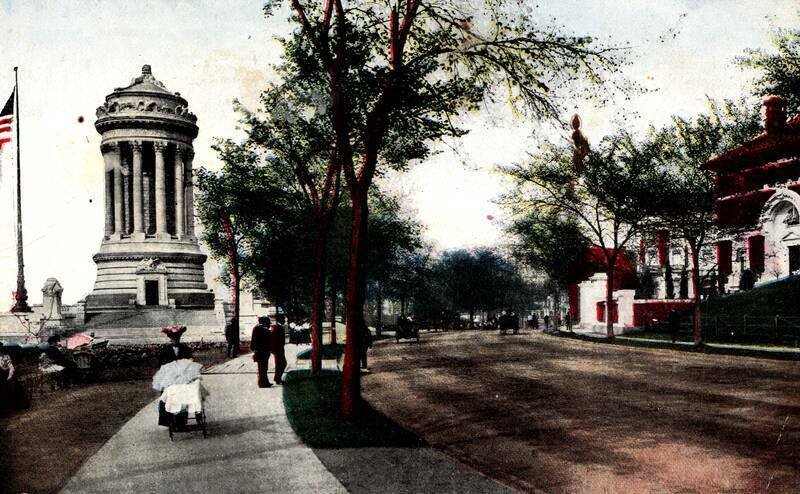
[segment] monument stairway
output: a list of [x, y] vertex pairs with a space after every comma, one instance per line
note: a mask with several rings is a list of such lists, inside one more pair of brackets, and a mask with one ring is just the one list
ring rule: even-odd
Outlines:
[[224, 341], [223, 327], [224, 323], [218, 320], [217, 314], [214, 310], [178, 309], [161, 307], [155, 308], [139, 308], [130, 310], [96, 314], [91, 317], [84, 326], [84, 330], [95, 334], [95, 338], [108, 339], [110, 344], [131, 344], [162, 343], [166, 341], [161, 332], [161, 328], [178, 324], [187, 326], [187, 331], [183, 337], [183, 341]]

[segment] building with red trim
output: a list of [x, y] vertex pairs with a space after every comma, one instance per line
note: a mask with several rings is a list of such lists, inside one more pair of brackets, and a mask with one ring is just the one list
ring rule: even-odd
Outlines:
[[768, 96], [763, 101], [765, 109], [765, 131], [753, 140], [712, 158], [704, 166], [715, 174], [715, 206], [716, 222], [723, 234], [716, 246], [717, 270], [727, 291], [734, 291], [767, 281], [778, 279], [800, 271], [800, 156], [800, 116], [787, 120], [785, 99], [777, 96]]

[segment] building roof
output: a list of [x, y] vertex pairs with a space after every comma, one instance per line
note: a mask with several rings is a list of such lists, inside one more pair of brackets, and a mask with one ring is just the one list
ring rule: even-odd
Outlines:
[[144, 65], [140, 76], [134, 78], [128, 86], [113, 89], [115, 93], [126, 92], [146, 92], [172, 95], [173, 93], [166, 89], [165, 85], [160, 81], [155, 78], [152, 74], [152, 70], [150, 65]]
[[797, 155], [800, 150], [800, 115], [790, 119], [786, 119], [786, 102], [783, 98], [776, 96], [766, 96], [763, 101], [765, 109], [765, 131], [752, 140], [736, 148], [727, 151], [712, 158], [705, 163], [706, 168], [716, 173], [731, 173], [747, 168], [751, 168]]

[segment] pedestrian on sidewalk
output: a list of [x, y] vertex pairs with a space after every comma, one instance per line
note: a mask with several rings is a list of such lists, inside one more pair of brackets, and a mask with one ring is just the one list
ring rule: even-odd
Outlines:
[[547, 314], [545, 314], [543, 318], [544, 324], [544, 331], [549, 330], [550, 326], [550, 316]]
[[671, 339], [672, 343], [675, 343], [677, 339], [680, 327], [680, 316], [677, 310], [673, 309], [669, 311], [668, 319], [668, 323], [671, 335]]
[[227, 349], [226, 354], [228, 358], [236, 357], [240, 351], [239, 321], [237, 317], [233, 317], [229, 323], [225, 326], [225, 337], [227, 344]]
[[187, 326], [175, 325], [176, 326], [165, 327], [160, 331], [165, 334], [171, 342], [162, 346], [159, 352], [159, 365], [162, 366], [172, 361], [192, 358], [192, 352], [190, 348], [180, 341], [183, 333], [187, 332]]
[[275, 364], [275, 371], [274, 380], [276, 384], [282, 384], [282, 379], [283, 373], [287, 365], [287, 361], [285, 355], [285, 317], [282, 315], [276, 315], [276, 323], [270, 326], [270, 343], [271, 351], [273, 355]]
[[11, 356], [3, 350], [1, 342], [0, 345], [0, 414], [6, 411], [23, 409], [29, 406], [27, 396], [17, 380], [15, 367]]
[[360, 354], [361, 369], [367, 369], [368, 367], [367, 355], [368, 349], [372, 347], [373, 343], [373, 338], [371, 332], [365, 323], [362, 322], [362, 332]]
[[253, 353], [253, 360], [257, 363], [258, 375], [257, 383], [259, 388], [267, 388], [272, 386], [268, 378], [268, 366], [270, 354], [270, 335], [269, 331], [270, 321], [269, 317], [265, 316], [259, 316], [257, 325], [253, 327], [250, 346]]

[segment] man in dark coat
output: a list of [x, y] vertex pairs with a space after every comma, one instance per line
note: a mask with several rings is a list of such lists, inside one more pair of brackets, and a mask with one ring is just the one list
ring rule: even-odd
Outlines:
[[285, 317], [282, 315], [276, 315], [276, 324], [270, 325], [270, 335], [271, 351], [274, 358], [275, 366], [275, 372], [274, 379], [276, 384], [282, 384], [282, 376], [287, 364], [284, 347], [285, 343]]
[[225, 337], [227, 344], [227, 355], [229, 359], [237, 356], [240, 350], [239, 325], [238, 318], [233, 317], [229, 323], [225, 328]]
[[676, 309], [671, 309], [668, 315], [668, 324], [671, 335], [671, 339], [672, 343], [675, 343], [678, 337], [679, 332], [680, 328], [680, 315]]
[[260, 316], [258, 319], [259, 323], [252, 330], [250, 347], [253, 352], [253, 360], [257, 363], [258, 375], [257, 383], [259, 388], [267, 388], [272, 386], [268, 378], [268, 366], [271, 348], [270, 341], [271, 337], [269, 332], [270, 320], [267, 316]]
[[170, 343], [162, 346], [159, 352], [159, 366], [176, 360], [193, 358], [191, 349], [180, 341], [182, 334], [187, 330], [186, 326], [177, 325], [169, 327], [162, 328], [162, 332], [170, 339]]
[[[361, 338], [360, 355], [361, 369], [367, 369], [368, 365], [367, 352], [372, 347], [373, 343], [373, 337], [371, 332], [366, 324], [362, 322], [362, 331]], [[404, 318], [407, 325], [410, 321], [408, 319]]]

